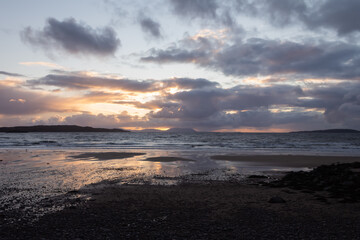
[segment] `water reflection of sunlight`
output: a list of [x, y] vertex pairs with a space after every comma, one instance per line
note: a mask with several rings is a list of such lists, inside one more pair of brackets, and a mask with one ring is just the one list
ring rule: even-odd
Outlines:
[[[177, 177], [189, 174], [195, 174], [207, 172], [218, 180], [223, 174], [243, 174], [252, 173], [258, 171], [271, 171], [273, 172], [290, 170], [287, 168], [252, 166], [242, 162], [216, 161], [210, 159], [210, 153], [187, 151], [152, 150], [146, 150], [147, 155], [141, 155], [128, 158], [104, 160], [80, 159], [75, 160], [69, 156], [85, 153], [84, 150], [27, 150], [6, 150], [0, 151], [0, 165], [5, 166], [0, 168], [0, 185], [1, 189], [7, 188], [20, 189], [33, 189], [33, 193], [28, 192], [27, 194], [32, 197], [37, 196], [38, 198], [53, 194], [63, 193], [81, 188], [87, 185], [97, 183], [103, 181], [111, 181], [115, 180], [122, 183], [126, 183], [146, 181], [154, 184], [154, 176], [161, 176], [165, 178]], [[197, 160], [193, 162], [180, 161], [172, 162], [160, 162], [142, 161], [147, 157], [172, 156]], [[92, 149], [85, 152], [98, 152], [115, 151], [113, 150], [106, 150]], [[123, 152], [143, 152], [141, 149], [137, 150], [120, 150]], [[218, 171], [212, 171], [215, 169], [221, 169]], [[176, 183], [169, 181], [170, 184]]]

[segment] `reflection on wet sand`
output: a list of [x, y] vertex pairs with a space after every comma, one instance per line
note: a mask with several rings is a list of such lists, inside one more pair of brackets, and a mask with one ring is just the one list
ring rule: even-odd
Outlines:
[[349, 163], [357, 161], [360, 161], [360, 157], [344, 156], [313, 156], [291, 155], [216, 155], [211, 157], [211, 159], [224, 161], [237, 162], [242, 162], [248, 165], [259, 166], [277, 166], [282, 167], [305, 168], [303, 167], [311, 168], [326, 164], [341, 163]]
[[192, 162], [196, 160], [189, 159], [178, 157], [171, 157], [165, 156], [167, 157], [161, 156], [159, 157], [152, 157], [144, 159], [143, 161], [158, 162], [170, 162], [185, 161]]
[[[10, 150], [0, 150], [0, 188], [1, 192], [0, 199], [0, 209], [22, 209], [25, 215], [40, 215], [48, 211], [56, 211], [61, 209], [61, 202], [56, 203], [57, 208], [43, 206], [44, 199], [50, 199], [89, 186], [93, 186], [99, 182], [110, 182], [123, 185], [138, 184], [170, 185], [186, 181], [196, 182], [229, 180], [240, 181], [252, 174], [264, 174], [270, 176], [289, 170], [307, 170], [316, 159], [321, 159], [317, 163], [324, 163], [326, 158], [316, 156], [304, 158], [293, 156], [283, 156], [283, 164], [278, 164], [281, 158], [272, 156], [247, 156], [243, 158], [234, 155], [219, 161], [220, 157], [210, 157], [215, 154], [204, 152], [147, 150], [146, 154], [141, 150], [136, 150], [116, 152], [96, 149], [83, 151], [71, 149], [67, 150], [32, 150], [18, 149]], [[285, 164], [292, 159], [295, 162], [302, 162], [296, 165]], [[334, 158], [328, 158], [334, 160], [339, 160]]]
[[78, 159], [97, 160], [106, 160], [121, 159], [135, 157], [133, 156], [145, 155], [145, 153], [141, 153], [123, 152], [86, 152], [88, 153], [77, 154], [79, 155], [69, 156], [72, 158]]

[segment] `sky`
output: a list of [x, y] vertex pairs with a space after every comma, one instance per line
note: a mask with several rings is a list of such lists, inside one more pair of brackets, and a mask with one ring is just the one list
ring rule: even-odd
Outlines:
[[360, 0], [180, 0], [79, 0], [75, 1], [33, 0], [0, 0], [1, 5], [0, 12], [0, 126], [38, 125], [43, 124], [60, 125], [65, 124], [134, 130], [148, 129], [191, 128], [201, 131], [276, 132], [338, 128], [360, 129]]

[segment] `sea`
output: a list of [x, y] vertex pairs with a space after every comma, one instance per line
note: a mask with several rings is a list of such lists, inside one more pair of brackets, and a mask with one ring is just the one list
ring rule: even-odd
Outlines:
[[[220, 161], [210, 158], [215, 155], [293, 155], [338, 156], [360, 156], [360, 134], [354, 133], [202, 133], [171, 133], [165, 132], [157, 133], [120, 132], [116, 133], [0, 133], [0, 215], [5, 211], [14, 211], [21, 214], [21, 219], [27, 219], [31, 221], [50, 212], [58, 211], [71, 204], [77, 204], [79, 198], [86, 199], [92, 199], [85, 193], [87, 189], [109, 185], [153, 184], [170, 185], [185, 181], [196, 182], [206, 182], [228, 180], [245, 181], [249, 175], [264, 175], [273, 178], [288, 171], [310, 170], [306, 168], [292, 168], [281, 166], [261, 166], [239, 161]], [[85, 153], [98, 153], [109, 152], [143, 153], [133, 157], [117, 159], [78, 158]], [[147, 161], [153, 157], [179, 157], [193, 161]], [[16, 221], [15, 218], [8, 221]]]
[[0, 133], [0, 149], [107, 149], [118, 150], [141, 149], [176, 151], [195, 151], [228, 152], [260, 154], [320, 154], [324, 155], [329, 154], [349, 155], [360, 156], [360, 134], [356, 133], [222, 133], [208, 132], [186, 133], [169, 133], [165, 132], [161, 133], [117, 132], [115, 133]]

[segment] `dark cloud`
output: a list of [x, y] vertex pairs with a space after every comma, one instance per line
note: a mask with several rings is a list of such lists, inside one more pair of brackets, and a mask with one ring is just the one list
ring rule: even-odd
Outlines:
[[130, 91], [139, 92], [149, 92], [157, 90], [152, 81], [141, 81], [125, 79], [115, 79], [100, 77], [94, 77], [83, 75], [60, 75], [50, 74], [42, 78], [34, 80], [28, 80], [27, 83], [28, 86], [33, 86], [44, 85], [53, 86], [72, 89], [82, 89], [101, 88], [105, 88]]
[[171, 0], [170, 2], [172, 7], [173, 13], [177, 15], [182, 18], [187, 18], [192, 20], [197, 19], [203, 20], [205, 24], [211, 22], [217, 25], [220, 24], [233, 28], [238, 27], [234, 17], [231, 10], [232, 6], [231, 2], [225, 1], [220, 2], [216, 0]]
[[69, 110], [69, 105], [66, 104], [66, 100], [48, 95], [45, 95], [42, 93], [34, 91], [28, 91], [20, 89], [17, 87], [5, 86], [0, 84], [0, 114], [5, 115], [26, 115], [43, 113], [48, 112], [63, 112]]
[[140, 59], [140, 60], [144, 62], [167, 63], [177, 62], [182, 63], [188, 63], [205, 64], [209, 62], [213, 56], [215, 49], [222, 47], [218, 40], [210, 37], [209, 38], [203, 37], [198, 37], [194, 39], [187, 35], [184, 39], [173, 45], [164, 50], [162, 49], [150, 49], [148, 52], [149, 55]]
[[258, 74], [264, 75], [279, 74], [305, 74], [314, 77], [328, 77], [333, 78], [356, 79], [360, 77], [360, 71], [356, 68], [360, 63], [360, 47], [340, 42], [301, 43], [286, 41], [281, 41], [258, 39], [250, 39], [244, 42], [240, 42], [222, 50], [215, 56], [215, 60], [211, 66], [220, 70], [226, 74], [240, 76]]
[[171, 0], [172, 6], [173, 4], [173, 9], [175, 13], [184, 16], [188, 16], [191, 18], [216, 18], [216, 11], [218, 7], [217, 1], [213, 0]]
[[263, 9], [261, 13], [258, 14], [268, 14], [272, 21], [271, 22], [273, 23], [281, 26], [292, 23], [298, 19], [303, 19], [305, 14], [308, 9], [308, 7], [305, 2], [306, 1], [299, 0], [301, 1], [277, 0], [264, 0], [260, 3], [260, 7], [263, 3], [265, 9]]
[[351, 33], [360, 31], [360, 14], [359, 16], [360, 8], [360, 1], [356, 0], [344, 0], [340, 1], [336, 0], [327, 0], [317, 8], [309, 14], [305, 21], [305, 22], [309, 28], [320, 27], [334, 29], [339, 35], [343, 35]]
[[[198, 89], [190, 91], [184, 91], [169, 95], [158, 104], [157, 108], [161, 108], [160, 111], [152, 113], [151, 117], [158, 118], [178, 118], [187, 120], [192, 119], [200, 119], [209, 117], [220, 112], [229, 111], [233, 111], [252, 110], [260, 108], [267, 108], [273, 105], [291, 106], [297, 102], [298, 97], [303, 95], [302, 89], [294, 86], [280, 85], [279, 86], [260, 88], [247, 86], [240, 86], [229, 89]], [[168, 104], [170, 101], [171, 105]]]
[[[245, 40], [238, 40], [235, 44], [221, 46], [213, 44], [203, 38], [201, 41], [197, 39], [198, 45], [180, 44], [164, 50], [158, 49], [152, 49], [149, 56], [140, 59], [145, 62], [168, 63], [172, 62], [187, 63], [194, 63], [204, 67], [216, 69], [227, 75], [244, 76], [256, 75], [287, 74], [304, 74], [313, 77], [322, 77], [348, 79], [360, 79], [360, 71], [358, 67], [360, 64], [360, 46], [349, 44], [342, 42], [316, 42], [300, 43], [289, 41], [269, 40], [257, 38], [253, 38]], [[207, 48], [201, 47], [205, 44], [202, 42], [207, 42]]]
[[190, 50], [173, 48], [169, 48], [165, 50], [157, 49], [153, 49], [150, 51], [151, 55], [146, 57], [142, 57], [141, 60], [145, 62], [170, 63], [171, 62], [190, 63], [202, 59], [206, 60], [208, 56], [206, 52], [204, 52], [201, 50]]
[[360, 83], [341, 83], [325, 87], [316, 87], [305, 91], [305, 96], [310, 97], [307, 99], [299, 100], [297, 105], [307, 108], [313, 108], [324, 109], [324, 116], [328, 122], [341, 124], [350, 127], [359, 128], [360, 118]]
[[0, 71], [0, 75], [3, 75], [15, 77], [23, 77], [25, 76], [20, 74], [7, 72], [3, 71]]
[[309, 9], [309, 7], [304, 0], [293, 1], [289, 0], [260, 0], [256, 1], [246, 0], [234, 0], [234, 8], [238, 13], [255, 17], [265, 17], [271, 21], [268, 22], [276, 26], [283, 26], [293, 24], [300, 21], [305, 19], [305, 15]]
[[354, 83], [331, 84], [325, 87], [320, 85], [305, 90], [298, 86], [286, 85], [276, 85], [265, 87], [261, 87], [241, 85], [228, 89], [219, 88], [197, 89], [159, 96], [154, 100], [144, 103], [133, 101], [119, 101], [118, 104], [128, 104], [140, 108], [151, 109], [160, 109], [149, 113], [146, 119], [151, 126], [192, 127], [203, 130], [233, 129], [245, 127], [258, 128], [269, 128], [274, 127], [292, 129], [309, 129], [329, 127], [348, 127], [360, 129], [360, 84]]
[[34, 30], [30, 27], [25, 28], [21, 33], [21, 36], [24, 41], [34, 46], [43, 48], [46, 50], [49, 48], [59, 48], [71, 54], [81, 54], [86, 55], [90, 54], [100, 56], [106, 56], [114, 54], [120, 45], [120, 41], [117, 37], [115, 31], [109, 27], [105, 27], [101, 29], [94, 29], [87, 25], [79, 22], [72, 18], [59, 21], [53, 18], [49, 18], [46, 23], [46, 26], [41, 31]]
[[141, 127], [145, 128], [158, 127], [190, 127], [206, 131], [224, 129], [249, 128], [264, 129], [274, 128], [293, 129], [306, 129], [344, 127], [360, 129], [360, 83], [354, 81], [326, 84], [328, 85], [315, 84], [303, 88], [299, 86], [276, 84], [262, 87], [247, 85], [240, 85], [227, 89], [205, 79], [196, 79], [179, 78], [158, 81], [165, 89], [169, 87], [177, 87], [180, 91], [175, 93], [158, 90], [162, 94], [154, 95], [152, 100], [145, 102], [131, 100], [125, 95], [103, 92], [88, 87], [86, 94], [80, 97], [67, 99], [68, 104], [64, 104], [64, 99], [60, 99], [33, 92], [26, 91], [4, 86], [0, 90], [1, 114], [10, 115], [28, 115], [45, 112], [58, 111], [66, 111], [66, 106], [85, 103], [109, 103], [129, 105], [151, 111], [143, 117], [129, 115], [126, 111], [120, 114], [108, 115], [99, 114], [95, 115], [88, 113], [77, 114], [64, 118], [53, 118], [48, 121], [52, 123], [87, 125], [102, 127]]
[[[95, 115], [86, 113], [69, 116], [64, 119], [62, 119], [57, 122], [64, 124], [87, 126], [101, 127], [114, 128], [127, 126], [129, 123], [134, 122], [132, 123], [137, 123], [139, 119], [138, 117], [127, 114], [127, 112], [122, 112], [124, 113], [113, 115], [107, 115], [101, 114]], [[54, 122], [57, 119], [53, 119]]]
[[360, 15], [358, 14], [360, 10], [360, 2], [357, 0], [345, 0], [341, 1], [335, 0], [310, 1], [302, 0], [297, 1], [283, 0], [262, 0], [258, 1], [244, 0], [234, 0], [234, 9], [243, 14], [255, 17], [264, 17], [268, 19], [271, 24], [278, 26], [292, 25], [297, 23], [305, 26], [311, 30], [316, 30], [320, 28], [330, 29], [335, 31], [340, 35], [344, 35], [359, 32], [360, 28]]
[[29, 80], [27, 81], [27, 85], [32, 87], [44, 85], [60, 87], [64, 88], [84, 90], [89, 89], [103, 88], [115, 90], [121, 90], [135, 92], [153, 92], [176, 87], [182, 89], [191, 89], [212, 87], [216, 87], [218, 83], [209, 81], [205, 79], [175, 78], [163, 80], [144, 80], [144, 81], [125, 79], [119, 79], [103, 77], [99, 77], [89, 76], [83, 73], [57, 72], [63, 74], [50, 74], [39, 79]]
[[156, 22], [152, 19], [148, 17], [140, 17], [139, 22], [142, 29], [146, 34], [154, 38], [158, 39], [162, 38], [161, 27], [161, 25], [157, 22]]
[[173, 78], [169, 80], [164, 80], [162, 81], [165, 87], [177, 87], [181, 89], [193, 89], [210, 88], [214, 88], [220, 85], [218, 84], [220, 83], [210, 81], [206, 79], [200, 78], [196, 79], [188, 78]]
[[207, 23], [212, 22], [220, 23], [226, 26], [236, 26], [236, 16], [241, 15], [258, 18], [263, 18], [269, 23], [277, 27], [291, 26], [296, 25], [301, 25], [311, 30], [317, 30], [322, 28], [332, 30], [336, 32], [340, 35], [345, 35], [353, 33], [358, 33], [360, 30], [360, 19], [359, 15], [360, 7], [360, 2], [357, 0], [329, 0], [313, 1], [299, 0], [295, 1], [287, 0], [234, 0], [230, 1], [210, 0], [172, 0], [171, 4], [174, 13], [183, 18], [186, 17], [192, 19], [200, 19]]

